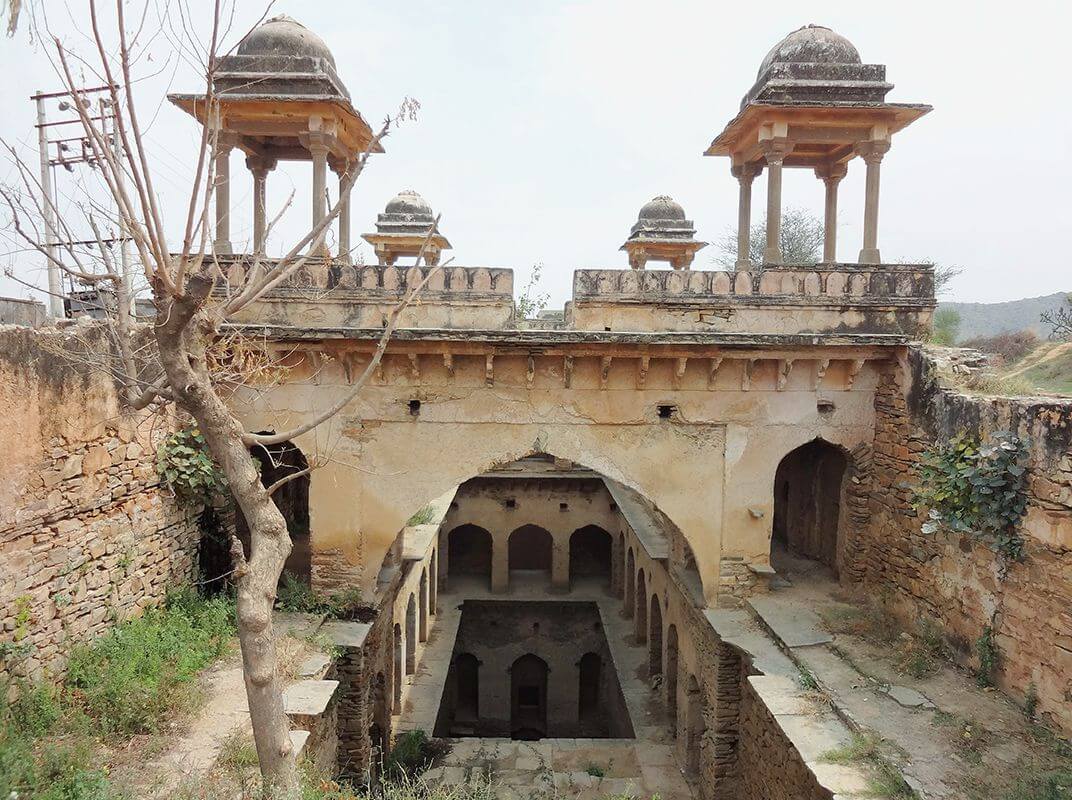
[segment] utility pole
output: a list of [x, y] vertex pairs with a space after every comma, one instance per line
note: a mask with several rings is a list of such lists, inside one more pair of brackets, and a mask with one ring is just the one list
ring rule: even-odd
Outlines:
[[41, 172], [42, 207], [45, 227], [45, 243], [49, 298], [49, 313], [52, 318], [60, 318], [65, 315], [60, 267], [56, 259], [55, 211], [53, 204], [52, 182], [47, 133], [47, 117], [45, 107], [45, 96], [39, 90], [34, 96], [37, 108], [37, 126], [38, 130]]

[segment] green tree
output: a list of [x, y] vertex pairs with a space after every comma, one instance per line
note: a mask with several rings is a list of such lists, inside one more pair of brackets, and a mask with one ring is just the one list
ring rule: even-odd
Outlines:
[[938, 345], [953, 346], [956, 342], [961, 321], [960, 313], [952, 309], [939, 309], [934, 313], [930, 342]]
[[[821, 262], [824, 242], [824, 222], [808, 209], [788, 208], [783, 211], [779, 235], [783, 264], [815, 264]], [[737, 230], [729, 230], [715, 243], [717, 249], [714, 262], [725, 268], [734, 269], [737, 259]], [[763, 253], [766, 242], [766, 223], [763, 221], [750, 226], [749, 261], [754, 265], [764, 264]]]

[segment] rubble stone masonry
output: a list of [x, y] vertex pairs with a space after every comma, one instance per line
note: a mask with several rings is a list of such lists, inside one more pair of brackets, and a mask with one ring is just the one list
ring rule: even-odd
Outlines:
[[54, 353], [70, 335], [0, 328], [0, 397], [6, 412], [0, 423], [0, 445], [6, 460], [0, 485], [0, 675], [60, 676], [72, 646], [105, 633], [112, 625], [162, 601], [170, 588], [189, 581], [195, 573], [200, 532], [197, 511], [179, 508], [157, 481], [153, 443], [164, 432], [165, 424], [145, 416], [135, 419], [121, 413], [110, 381]]
[[[892, 364], [882, 377], [876, 397], [876, 426], [871, 501], [872, 523], [864, 535], [862, 581], [869, 590], [876, 590], [906, 623], [925, 618], [939, 624], [963, 665], [976, 667], [975, 644], [987, 626], [992, 627], [998, 652], [997, 684], [1021, 703], [1034, 685], [1040, 715], [1067, 731], [1072, 731], [1072, 453], [1072, 402], [1029, 398], [970, 397], [939, 386], [933, 365], [922, 351], [910, 351], [907, 371]], [[996, 551], [970, 537], [951, 534], [924, 535], [910, 503], [913, 468], [923, 450], [962, 431], [983, 439], [1005, 429], [1028, 440], [1030, 457], [1027, 487], [1029, 506], [1021, 528], [1027, 551], [1023, 561], [1004, 566]]]

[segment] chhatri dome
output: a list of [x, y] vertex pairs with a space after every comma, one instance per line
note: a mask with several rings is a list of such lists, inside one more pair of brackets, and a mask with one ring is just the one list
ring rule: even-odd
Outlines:
[[333, 55], [324, 41], [316, 34], [297, 21], [285, 15], [279, 15], [261, 24], [247, 35], [239, 44], [236, 51], [239, 56], [285, 56], [322, 58], [328, 61], [332, 67], [336, 66]]
[[634, 269], [645, 269], [649, 260], [666, 261], [675, 269], [689, 269], [696, 251], [707, 245], [694, 239], [695, 227], [692, 221], [687, 219], [683, 207], [669, 196], [659, 195], [643, 205], [626, 241], [620, 249], [628, 253], [630, 266]]
[[809, 24], [794, 31], [786, 36], [771, 49], [762, 62], [757, 77], [761, 77], [774, 63], [850, 64], [861, 64], [861, 58], [856, 48], [849, 40], [825, 26]]
[[435, 221], [435, 215], [429, 203], [417, 192], [407, 189], [400, 192], [387, 203], [383, 212], [377, 216], [376, 233], [366, 233], [362, 237], [373, 246], [379, 263], [386, 265], [394, 264], [400, 257], [415, 257], [423, 252], [423, 261], [430, 266], [439, 263], [441, 251], [451, 249], [451, 243], [438, 231], [428, 240], [428, 233]]
[[434, 219], [432, 209], [426, 200], [418, 193], [409, 189], [401, 191], [386, 204], [384, 213], [379, 216], [377, 227], [382, 230], [381, 226], [395, 226], [412, 222], [424, 223], [424, 231]]

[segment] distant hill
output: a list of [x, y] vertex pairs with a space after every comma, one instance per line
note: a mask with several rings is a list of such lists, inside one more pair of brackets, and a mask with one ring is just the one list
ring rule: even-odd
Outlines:
[[1049, 336], [1051, 330], [1040, 322], [1042, 312], [1054, 310], [1064, 303], [1068, 292], [1060, 292], [1045, 296], [995, 303], [940, 302], [937, 308], [956, 310], [960, 315], [961, 320], [958, 339], [961, 341], [979, 336], [992, 336], [1003, 332], [1030, 329], [1043, 338]]

